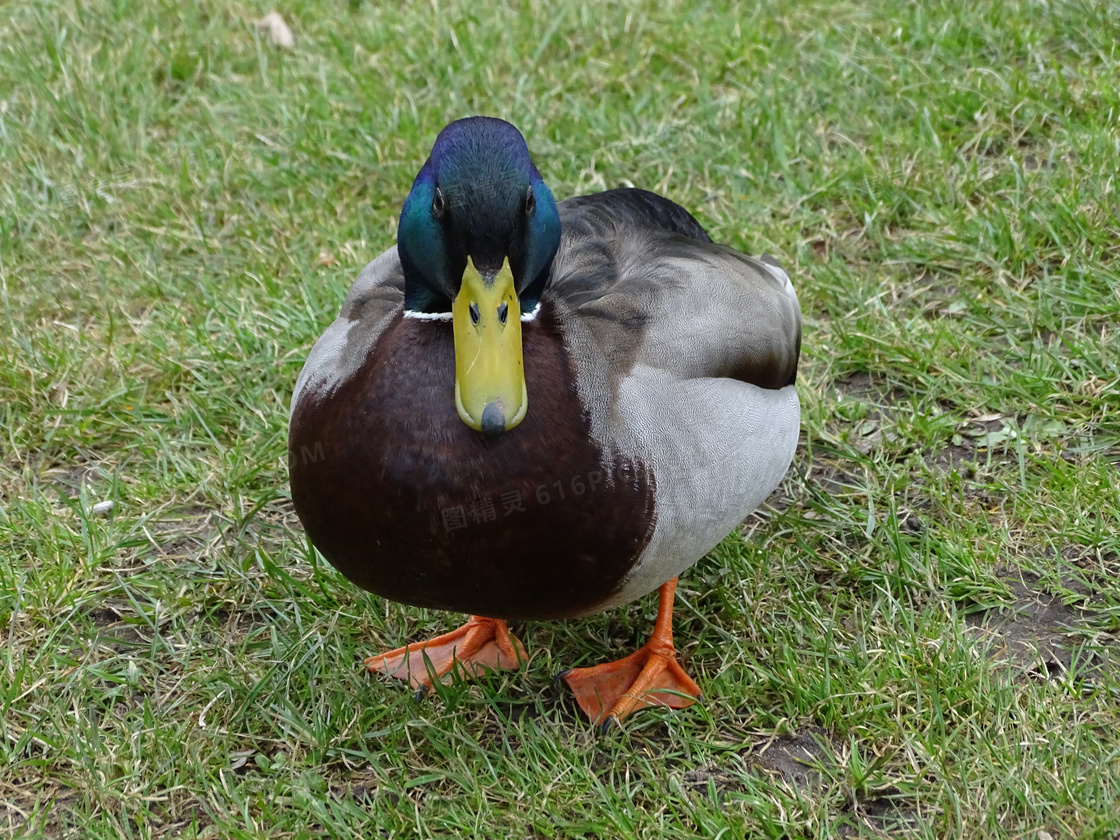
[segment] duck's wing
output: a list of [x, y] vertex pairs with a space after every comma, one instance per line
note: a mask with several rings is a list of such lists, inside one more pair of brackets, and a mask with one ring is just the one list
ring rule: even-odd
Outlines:
[[661, 368], [681, 378], [725, 377], [775, 390], [794, 383], [800, 350], [801, 318], [796, 294], [786, 272], [772, 256], [751, 257], [714, 242], [687, 211], [667, 199], [642, 190], [625, 189], [571, 199], [560, 204], [563, 238], [553, 269], [550, 289], [589, 333], [596, 346], [583, 348], [588, 353], [598, 349], [613, 356], [612, 369], [620, 375], [639, 363]]
[[291, 405], [293, 413], [302, 397], [321, 399], [333, 393], [340, 385], [358, 372], [377, 340], [396, 315], [403, 310], [404, 292], [404, 278], [396, 247], [392, 246], [364, 267], [354, 282], [344, 302], [339, 315], [316, 342], [296, 382]]

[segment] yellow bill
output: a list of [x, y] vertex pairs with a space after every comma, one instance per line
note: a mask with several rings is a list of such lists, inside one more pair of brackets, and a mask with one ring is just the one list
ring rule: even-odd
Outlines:
[[527, 412], [527, 393], [523, 363], [520, 307], [508, 258], [493, 277], [484, 280], [469, 256], [461, 287], [452, 304], [456, 373], [455, 399], [459, 417], [472, 428], [492, 436], [511, 429], [521, 422]]

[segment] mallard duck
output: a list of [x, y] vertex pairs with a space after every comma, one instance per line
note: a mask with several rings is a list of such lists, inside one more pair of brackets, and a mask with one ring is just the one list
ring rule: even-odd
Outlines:
[[659, 616], [648, 644], [617, 662], [573, 669], [561, 675], [588, 716], [606, 726], [650, 704], [683, 709], [701, 697], [699, 688], [678, 663], [671, 633], [676, 578], [713, 548], [776, 488], [791, 462], [799, 435], [800, 409], [794, 385], [800, 349], [800, 312], [794, 289], [779, 262], [715, 244], [687, 210], [649, 191], [620, 188], [556, 203], [517, 128], [500, 119], [472, 116], [442, 129], [402, 208], [396, 243], [361, 270], [333, 324], [315, 344], [295, 385], [290, 416], [289, 461], [293, 504], [313, 544], [350, 582], [395, 602], [471, 615], [458, 630], [367, 659], [367, 669], [401, 677], [420, 691], [457, 670], [469, 676], [486, 669], [515, 668], [528, 657], [505, 621], [575, 618], [618, 607], [660, 588]]

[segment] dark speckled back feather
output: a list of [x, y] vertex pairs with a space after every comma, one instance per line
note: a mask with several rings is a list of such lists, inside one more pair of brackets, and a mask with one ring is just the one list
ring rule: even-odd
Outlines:
[[675, 233], [701, 242], [712, 243], [710, 236], [689, 212], [676, 203], [649, 191], [635, 188], [622, 188], [569, 199], [563, 203], [568, 210], [578, 210], [587, 217], [597, 217], [648, 229], [660, 229], [670, 233]]

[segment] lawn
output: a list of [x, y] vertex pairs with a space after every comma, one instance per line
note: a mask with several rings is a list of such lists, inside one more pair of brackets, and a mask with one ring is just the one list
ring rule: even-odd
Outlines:
[[[433, 837], [528, 838], [1120, 837], [1120, 16], [1113, 1], [708, 3], [661, 2], [299, 2], [280, 9], [296, 38], [287, 49], [255, 26], [267, 4], [46, 0], [5, 5], [0, 36], [0, 832], [20, 837], [149, 838]], [[682, 579], [676, 630], [683, 662], [703, 688], [707, 703], [682, 712], [646, 711], [601, 738], [552, 676], [565, 668], [619, 657], [643, 642], [653, 624], [655, 597], [588, 620], [514, 626], [532, 656], [527, 666], [415, 701], [404, 685], [363, 673], [362, 656], [451, 628], [461, 617], [402, 607], [356, 590], [314, 553], [291, 510], [286, 467], [287, 406], [299, 368], [362, 265], [394, 242], [397, 212], [440, 127], [470, 113], [500, 115], [519, 125], [557, 198], [629, 183], [660, 191], [691, 209], [716, 240], [781, 258], [798, 288], [804, 315], [802, 445], [782, 489]]]

